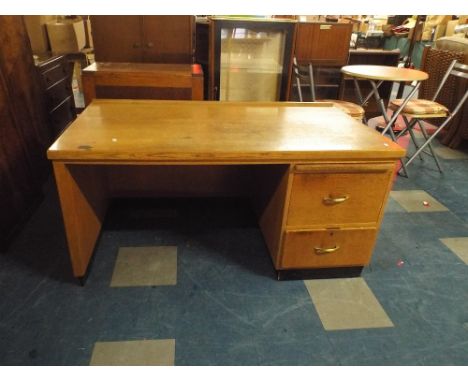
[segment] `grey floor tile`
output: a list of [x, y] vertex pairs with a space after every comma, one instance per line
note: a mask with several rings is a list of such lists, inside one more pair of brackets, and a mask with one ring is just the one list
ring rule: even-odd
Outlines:
[[468, 237], [454, 237], [452, 238], [441, 238], [440, 240], [456, 255], [466, 264], [468, 265]]
[[444, 211], [448, 211], [448, 208], [441, 203], [426, 192], [422, 190], [404, 190], [400, 191], [391, 191], [390, 196], [395, 200], [408, 212], [427, 212]]
[[127, 287], [146, 286], [169, 285], [176, 285], [177, 281], [177, 246], [155, 246], [153, 247], [121, 247], [118, 254], [111, 282], [111, 287]]
[[468, 159], [468, 153], [461, 151], [452, 149], [448, 147], [444, 146], [439, 146], [434, 148], [434, 149], [438, 157], [448, 160], [453, 159]]
[[122, 341], [108, 342], [97, 342], [94, 347], [90, 363], [91, 366], [173, 366], [175, 357], [175, 339], [165, 339], [163, 340]]
[[315, 306], [325, 330], [336, 330], [357, 329], [376, 328], [393, 327], [392, 322], [368, 286], [364, 279], [359, 278], [343, 279], [307, 280], [304, 282]]

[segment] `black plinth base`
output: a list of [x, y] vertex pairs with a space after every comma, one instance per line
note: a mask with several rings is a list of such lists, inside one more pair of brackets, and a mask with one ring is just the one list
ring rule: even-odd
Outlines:
[[293, 280], [316, 279], [339, 278], [346, 278], [359, 277], [363, 269], [363, 266], [359, 266], [357, 267], [343, 267], [331, 268], [309, 269], [301, 269], [277, 270], [277, 276], [278, 280]]

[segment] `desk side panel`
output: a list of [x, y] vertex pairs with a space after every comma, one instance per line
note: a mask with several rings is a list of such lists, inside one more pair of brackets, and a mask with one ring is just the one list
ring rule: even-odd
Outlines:
[[98, 238], [108, 205], [106, 178], [102, 168], [94, 166], [67, 165], [61, 162], [54, 162], [53, 165], [61, 206], [74, 277], [84, 277], [96, 243]]

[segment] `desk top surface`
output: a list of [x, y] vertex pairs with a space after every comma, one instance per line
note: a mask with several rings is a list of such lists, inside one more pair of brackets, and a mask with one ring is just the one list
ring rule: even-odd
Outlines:
[[133, 163], [144, 162], [167, 163], [179, 162], [190, 163], [282, 163], [313, 160], [364, 160], [395, 159], [404, 155], [405, 151], [389, 139], [363, 125], [327, 103], [243, 102], [123, 100], [94, 100], [65, 131], [48, 150], [48, 159], [72, 162], [122, 162]]
[[420, 81], [425, 80], [429, 77], [427, 73], [419, 70], [380, 65], [350, 65], [342, 67], [341, 71], [345, 74], [358, 78], [391, 81], [403, 82]]

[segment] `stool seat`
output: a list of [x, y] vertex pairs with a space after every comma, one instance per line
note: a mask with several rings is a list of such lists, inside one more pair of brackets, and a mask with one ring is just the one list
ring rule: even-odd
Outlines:
[[326, 99], [320, 100], [322, 102], [329, 102], [333, 104], [333, 106], [338, 108], [345, 112], [347, 114], [356, 119], [361, 120], [364, 118], [365, 110], [359, 105], [351, 102], [340, 100]]
[[[433, 101], [422, 99], [415, 99], [408, 101], [401, 113], [404, 114], [416, 117], [434, 118], [447, 116], [449, 112], [448, 108], [443, 105]], [[389, 108], [392, 110], [397, 110], [401, 105], [405, 101], [402, 99], [395, 99], [389, 102]]]

